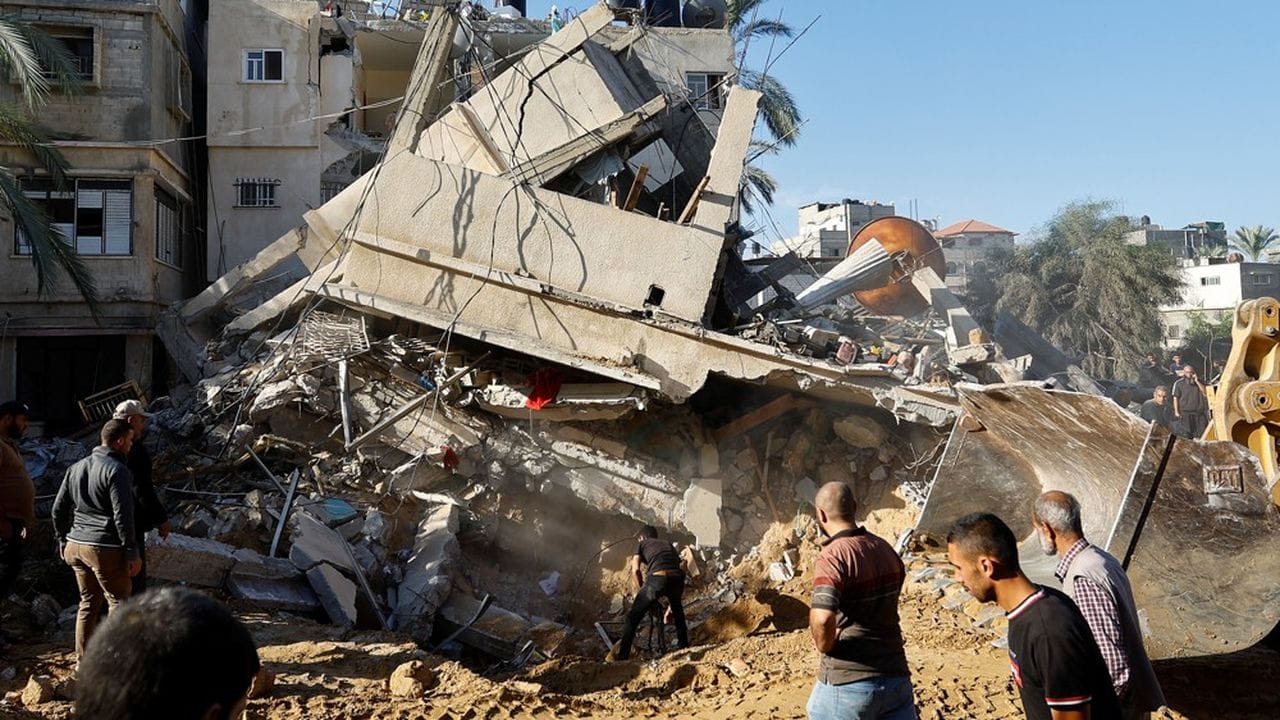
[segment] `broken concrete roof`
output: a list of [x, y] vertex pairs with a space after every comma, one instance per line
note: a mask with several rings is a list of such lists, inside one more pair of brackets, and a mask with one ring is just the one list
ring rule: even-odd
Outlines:
[[[384, 162], [306, 218], [306, 224], [230, 274], [180, 311], [186, 321], [207, 317], [232, 294], [296, 255], [312, 274], [229, 324], [227, 332], [248, 333], [302, 299], [317, 296], [375, 315], [403, 318], [683, 400], [703, 386], [710, 374], [797, 390], [844, 402], [900, 408], [901, 378], [880, 365], [840, 366], [711, 329], [727, 255], [734, 252], [739, 189], [761, 95], [737, 86], [730, 88], [713, 144], [700, 151], [682, 138], [708, 132], [686, 97], [668, 97], [669, 86], [628, 53], [640, 29], [623, 35], [611, 28], [614, 12], [602, 3], [585, 11], [470, 96], [437, 113], [430, 88], [439, 84], [457, 20], [442, 12], [429, 19], [405, 103]], [[643, 179], [629, 169], [617, 179], [638, 189], [616, 188], [614, 203], [582, 198], [556, 179], [576, 164], [602, 155], [640, 153], [661, 133], [686, 170], [654, 194], [638, 191]], [[910, 419], [950, 421], [955, 401], [936, 393], [912, 399], [930, 409]], [[621, 198], [644, 195], [648, 214], [626, 208]], [[668, 44], [687, 37], [725, 32], [707, 29], [667, 37]], [[723, 70], [732, 75], [731, 52]]]

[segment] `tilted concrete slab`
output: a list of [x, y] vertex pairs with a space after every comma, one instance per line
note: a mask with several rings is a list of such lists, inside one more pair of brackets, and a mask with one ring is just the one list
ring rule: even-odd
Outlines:
[[345, 577], [341, 571], [327, 563], [322, 563], [307, 570], [306, 577], [321, 605], [333, 624], [348, 628], [353, 627], [358, 621], [356, 602], [357, 589], [355, 583]]
[[[712, 299], [716, 271], [726, 242], [723, 232], [679, 225], [443, 163], [406, 155], [385, 162], [376, 182], [381, 191], [368, 194], [354, 226], [364, 242], [353, 245], [345, 260], [344, 285], [454, 314], [469, 297], [456, 291], [449, 276], [429, 273], [420, 263], [408, 263], [397, 256], [406, 252], [425, 259], [455, 260], [454, 266], [481, 279], [510, 273], [556, 289], [643, 312], [656, 287], [661, 289], [660, 312], [700, 324]], [[341, 228], [355, 215], [362, 198], [343, 192], [315, 213], [332, 227]]]
[[172, 533], [163, 540], [156, 535], [149, 536], [147, 546], [147, 574], [152, 578], [211, 588], [222, 588], [235, 562], [232, 546], [211, 540]]
[[454, 504], [431, 506], [420, 522], [413, 546], [413, 552], [406, 566], [404, 579], [398, 589], [397, 605], [393, 614], [393, 625], [395, 629], [405, 632], [421, 642], [429, 640], [435, 613], [448, 597], [453, 587], [452, 574], [460, 561], [461, 551], [456, 536], [460, 523], [459, 509]]

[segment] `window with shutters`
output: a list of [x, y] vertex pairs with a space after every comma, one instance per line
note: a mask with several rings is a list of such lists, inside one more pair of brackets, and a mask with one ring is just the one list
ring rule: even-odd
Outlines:
[[279, 49], [244, 49], [243, 78], [244, 82], [255, 82], [268, 83], [284, 81], [283, 66], [283, 50]]
[[[132, 254], [133, 236], [132, 180], [68, 179], [60, 188], [50, 179], [22, 179], [21, 184], [24, 195], [45, 212], [53, 227], [61, 231], [66, 240], [78, 255], [127, 256]], [[15, 252], [20, 255], [30, 255], [31, 245], [19, 229], [15, 234]]]
[[179, 269], [183, 267], [183, 250], [187, 234], [187, 221], [186, 208], [176, 200], [173, 196], [158, 187], [156, 191], [155, 243], [157, 260]]

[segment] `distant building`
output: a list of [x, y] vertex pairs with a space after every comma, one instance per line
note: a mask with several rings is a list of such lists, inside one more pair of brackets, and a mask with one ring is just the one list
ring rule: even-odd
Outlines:
[[772, 251], [779, 256], [791, 251], [804, 258], [844, 258], [852, 240], [861, 228], [875, 219], [896, 216], [895, 205], [849, 199], [837, 203], [815, 202], [799, 207], [799, 236], [773, 243]]
[[984, 263], [988, 261], [992, 253], [998, 250], [1012, 250], [1017, 233], [974, 219], [970, 219], [955, 223], [933, 233], [943, 248], [946, 265], [946, 286], [953, 292], [964, 294], [975, 274], [982, 271]]
[[1180, 229], [1164, 229], [1160, 225], [1151, 223], [1150, 217], [1142, 216], [1138, 229], [1124, 235], [1125, 242], [1135, 245], [1163, 247], [1175, 257], [1189, 259], [1199, 257], [1207, 251], [1217, 248], [1225, 249], [1227, 245], [1227, 235], [1224, 222], [1206, 221], [1189, 224]]
[[1165, 329], [1165, 344], [1169, 349], [1181, 346], [1193, 318], [1198, 315], [1209, 321], [1214, 321], [1233, 311], [1239, 303], [1245, 300], [1268, 296], [1273, 297], [1280, 295], [1280, 265], [1261, 263], [1227, 262], [1225, 258], [1201, 258], [1188, 263], [1182, 270], [1184, 281], [1184, 295], [1181, 303], [1160, 307]]

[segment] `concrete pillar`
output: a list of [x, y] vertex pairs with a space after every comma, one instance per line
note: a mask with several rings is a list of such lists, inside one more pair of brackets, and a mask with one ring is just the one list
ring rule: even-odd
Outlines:
[[125, 351], [125, 379], [136, 381], [149, 396], [153, 381], [153, 342], [151, 333], [131, 334], [126, 336]]
[[16, 398], [16, 371], [17, 349], [17, 338], [9, 336], [0, 338], [0, 403]]

